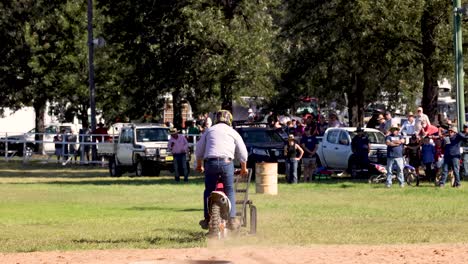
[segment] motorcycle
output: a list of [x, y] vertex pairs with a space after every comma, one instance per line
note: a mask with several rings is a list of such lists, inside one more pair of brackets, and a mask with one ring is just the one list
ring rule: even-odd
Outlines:
[[[210, 237], [216, 237], [220, 239], [227, 237], [228, 233], [227, 225], [230, 218], [230, 214], [232, 206], [233, 206], [227, 196], [224, 189], [224, 185], [221, 177], [219, 177], [216, 185], [216, 189], [212, 192], [208, 198], [208, 210], [210, 217], [210, 219], [208, 227], [209, 231], [208, 233]], [[240, 170], [236, 170], [233, 176], [238, 177], [240, 174]]]
[[[371, 163], [371, 167], [372, 165], [379, 173], [380, 174], [373, 175], [369, 178], [368, 182], [371, 184], [381, 183], [385, 183], [387, 179], [387, 170], [385, 166], [379, 164]], [[408, 185], [412, 185], [416, 182], [418, 185], [419, 181], [418, 177], [416, 174], [416, 169], [412, 166], [408, 164], [404, 164], [403, 173], [405, 181]], [[397, 168], [395, 163], [394, 162], [392, 169], [392, 181], [395, 181], [397, 178]]]

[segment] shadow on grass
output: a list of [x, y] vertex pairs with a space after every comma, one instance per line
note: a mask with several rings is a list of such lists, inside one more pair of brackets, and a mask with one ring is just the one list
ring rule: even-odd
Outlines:
[[155, 230], [157, 234], [146, 236], [139, 238], [126, 238], [104, 239], [90, 239], [84, 238], [71, 240], [72, 243], [81, 244], [95, 244], [99, 245], [106, 244], [119, 244], [140, 243], [144, 243], [152, 245], [160, 245], [177, 243], [178, 244], [186, 244], [188, 245], [203, 242], [205, 239], [205, 232], [201, 231], [194, 231], [183, 229], [175, 229], [167, 229]]
[[181, 212], [196, 212], [203, 211], [203, 209], [192, 208], [180, 209], [164, 207], [153, 206], [150, 206], [146, 207], [131, 207], [126, 209], [126, 210], [145, 211], [162, 211]]
[[[38, 184], [67, 185], [94, 185], [99, 186], [122, 185], [138, 186], [143, 185], [163, 185], [167, 184], [174, 185], [182, 185], [180, 186], [195, 184], [204, 184], [204, 178], [193, 176], [195, 177], [190, 178], [188, 183], [177, 182], [173, 179], [168, 177], [150, 178], [145, 177], [141, 178], [127, 178], [123, 179], [115, 178], [104, 178], [92, 180], [56, 180], [36, 182], [22, 182], [8, 183], [11, 184]], [[73, 178], [79, 178], [78, 176]], [[46, 177], [49, 178], [54, 178], [52, 177]]]

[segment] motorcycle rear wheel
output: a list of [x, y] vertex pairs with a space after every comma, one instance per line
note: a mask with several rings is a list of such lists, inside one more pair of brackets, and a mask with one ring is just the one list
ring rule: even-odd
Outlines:
[[225, 227], [223, 227], [223, 220], [221, 217], [221, 208], [219, 204], [215, 202], [216, 203], [212, 203], [210, 210], [211, 216], [210, 214], [209, 231], [209, 236], [211, 237], [215, 237], [219, 239], [223, 238], [224, 236], [224, 231]]

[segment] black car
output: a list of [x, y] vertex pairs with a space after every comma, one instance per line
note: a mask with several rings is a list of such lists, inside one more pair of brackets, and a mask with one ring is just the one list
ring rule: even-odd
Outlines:
[[264, 127], [237, 127], [236, 129], [243, 139], [246, 145], [248, 152], [248, 158], [247, 167], [252, 169], [252, 178], [255, 174], [255, 163], [264, 162], [271, 162], [278, 163], [278, 171], [284, 171], [285, 158], [284, 155], [284, 147], [286, 142], [277, 131]]

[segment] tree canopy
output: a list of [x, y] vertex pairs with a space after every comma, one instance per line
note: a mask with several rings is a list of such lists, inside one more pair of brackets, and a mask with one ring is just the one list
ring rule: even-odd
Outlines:
[[[135, 2], [120, 0], [96, 0], [95, 8], [94, 35], [103, 37], [108, 45], [96, 51], [96, 102], [104, 118], [109, 121], [142, 119], [161, 120], [165, 96], [171, 93], [176, 110], [174, 124], [181, 126], [180, 104], [187, 99], [195, 114], [232, 107], [232, 101], [242, 96], [263, 96], [277, 110], [286, 110], [300, 97], [306, 95], [320, 98], [321, 102], [335, 101], [338, 105], [348, 107], [351, 125], [362, 124], [364, 107], [369, 103], [385, 98], [389, 103], [389, 110], [406, 105], [407, 110], [413, 110], [416, 98], [422, 98], [422, 104], [432, 118], [436, 115], [437, 93], [437, 81], [444, 77], [451, 77], [452, 64], [451, 3], [446, 1], [360, 0], [355, 1], [335, 0], [258, 0], [254, 1], [238, 0], [144, 0]], [[15, 0], [0, 3], [0, 32], [3, 42], [0, 51], [0, 106], [17, 109], [23, 106], [34, 106], [39, 118], [47, 102], [51, 103], [53, 111], [60, 114], [64, 120], [76, 116], [85, 122], [88, 118], [89, 99], [86, 24], [86, 4], [78, 0], [56, 1]]]

